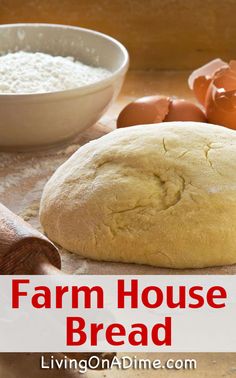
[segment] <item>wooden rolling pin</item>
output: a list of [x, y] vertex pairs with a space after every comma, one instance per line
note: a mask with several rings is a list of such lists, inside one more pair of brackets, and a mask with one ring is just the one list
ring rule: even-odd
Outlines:
[[46, 237], [36, 230], [22, 219], [9, 210], [4, 205], [0, 204], [0, 274], [63, 274], [60, 270], [61, 266], [61, 259], [57, 248]]
[[[8, 275], [15, 274], [64, 274], [61, 270], [61, 260], [58, 250], [53, 243], [49, 241], [46, 237], [8, 209], [4, 205], [0, 204], [0, 274]], [[68, 353], [65, 355], [69, 358], [75, 358], [79, 360], [88, 359], [93, 355], [98, 356], [101, 361], [102, 358], [112, 360], [116, 353]]]

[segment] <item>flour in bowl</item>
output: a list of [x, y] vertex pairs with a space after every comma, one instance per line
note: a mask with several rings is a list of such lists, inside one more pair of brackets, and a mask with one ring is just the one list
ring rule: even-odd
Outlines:
[[36, 52], [35, 53], [20, 51], [0, 56], [0, 93], [4, 94], [21, 94], [53, 92], [81, 87], [101, 80], [110, 76], [112, 72], [100, 67], [94, 67], [86, 65], [78, 61], [71, 57], [52, 56], [48, 54]]

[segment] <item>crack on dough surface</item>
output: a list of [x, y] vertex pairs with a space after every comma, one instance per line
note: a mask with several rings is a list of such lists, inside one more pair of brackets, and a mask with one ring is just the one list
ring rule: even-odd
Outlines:
[[211, 150], [218, 149], [222, 147], [213, 147], [214, 142], [211, 142], [207, 143], [204, 147], [204, 152], [206, 160], [210, 167], [220, 175], [222, 176], [222, 174], [214, 165], [212, 161], [209, 156]]
[[158, 255], [162, 256], [168, 260], [169, 261], [169, 265], [172, 266], [174, 266], [174, 262], [169, 255], [169, 254], [162, 252], [158, 250], [157, 250], [153, 252], [153, 255], [156, 257]]
[[169, 152], [168, 151], [166, 144], [165, 138], [162, 138], [162, 142], [163, 148], [165, 153]]
[[210, 144], [207, 144], [204, 148], [205, 157], [207, 162], [209, 163], [210, 167], [214, 169], [213, 164], [209, 157], [209, 153], [211, 149], [211, 148]]
[[179, 155], [176, 157], [180, 159], [190, 152], [189, 150], [186, 150], [184, 151]]

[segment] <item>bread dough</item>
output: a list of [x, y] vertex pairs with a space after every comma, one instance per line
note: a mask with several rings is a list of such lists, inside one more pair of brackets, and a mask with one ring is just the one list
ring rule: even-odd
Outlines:
[[236, 132], [219, 126], [192, 122], [171, 122], [159, 124], [136, 126], [117, 130], [83, 146], [56, 171], [45, 186], [41, 202], [40, 213], [41, 222], [49, 238], [71, 251], [93, 259], [148, 264], [162, 267], [181, 268], [192, 268], [232, 264], [236, 262]]

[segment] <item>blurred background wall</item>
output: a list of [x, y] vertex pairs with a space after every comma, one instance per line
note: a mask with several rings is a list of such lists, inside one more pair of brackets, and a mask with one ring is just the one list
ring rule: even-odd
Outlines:
[[131, 54], [131, 68], [136, 69], [172, 69], [177, 70], [194, 68], [217, 56], [227, 60], [236, 56], [236, 0], [0, 0], [0, 23], [39, 22], [68, 24], [90, 28], [109, 34], [125, 44]]

